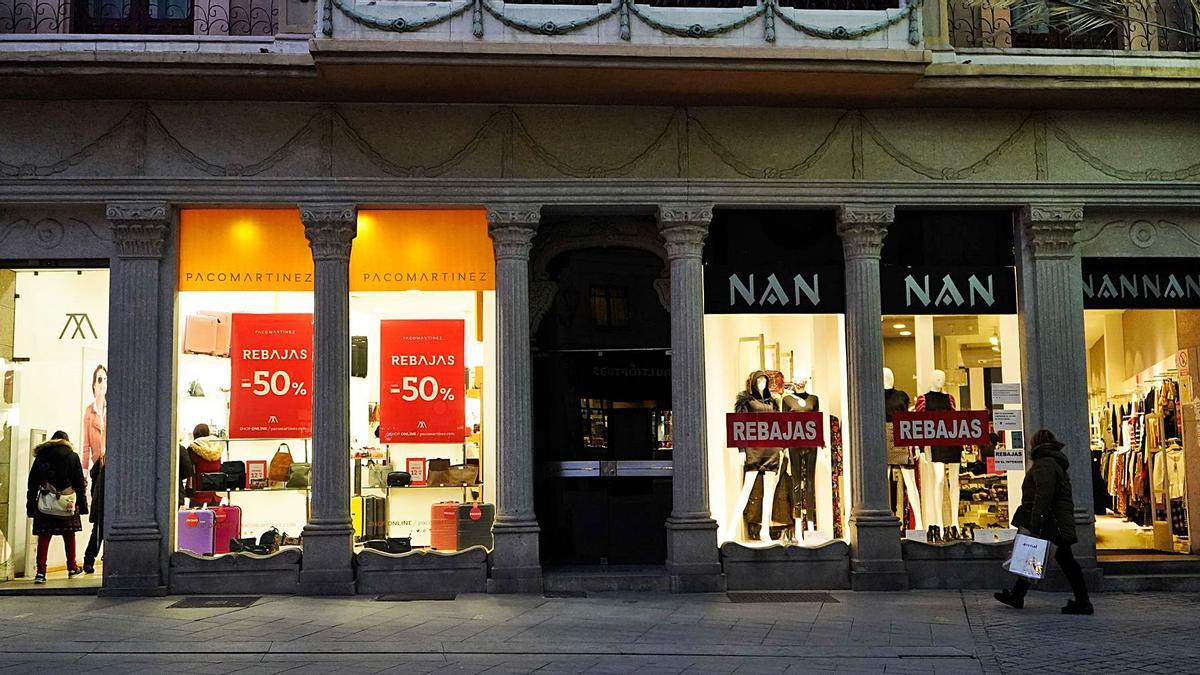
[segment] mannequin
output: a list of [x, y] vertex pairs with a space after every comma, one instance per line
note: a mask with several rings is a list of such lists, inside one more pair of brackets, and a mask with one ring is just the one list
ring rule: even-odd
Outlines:
[[905, 412], [909, 410], [910, 396], [902, 390], [895, 389], [895, 377], [891, 368], [883, 368], [887, 460], [889, 466], [899, 468], [907, 497], [913, 511], [916, 529], [925, 529], [921, 506], [921, 496], [917, 486], [912, 450], [906, 447], [894, 447], [893, 442], [893, 425], [891, 418], [892, 412]]
[[[941, 530], [945, 528], [944, 515], [944, 498], [948, 490], [951, 497], [951, 524], [956, 530], [958, 525], [959, 480], [962, 446], [930, 446], [925, 451], [924, 460], [932, 466], [932, 492], [930, 505], [925, 514], [929, 523]], [[956, 410], [956, 402], [952, 395], [945, 393], [946, 373], [941, 370], [933, 370], [930, 376], [931, 387], [929, 391], [918, 397], [915, 407], [915, 411], [935, 411]]]
[[[783, 466], [783, 448], [743, 448], [744, 456], [742, 489], [736, 502], [729, 522], [744, 521], [749, 539], [770, 543], [772, 531], [771, 523], [780, 519], [778, 514], [776, 489], [781, 481], [781, 472], [785, 470]], [[747, 378], [746, 389], [738, 394], [734, 407], [735, 412], [779, 412], [779, 404], [769, 392], [767, 372], [755, 371]], [[764, 511], [768, 514], [766, 518], [768, 526], [763, 528]]]
[[[798, 536], [802, 538], [805, 532], [816, 530], [817, 515], [815, 485], [815, 472], [818, 456], [818, 448], [788, 448], [793, 488], [794, 502], [792, 515], [795, 521]], [[806, 375], [799, 378], [786, 388], [780, 405], [784, 412], [820, 412], [819, 397], [806, 391], [811, 379]]]

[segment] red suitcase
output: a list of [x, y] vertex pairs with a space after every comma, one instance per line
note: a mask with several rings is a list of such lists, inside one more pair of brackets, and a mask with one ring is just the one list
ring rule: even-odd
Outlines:
[[431, 511], [431, 548], [438, 550], [460, 550], [475, 546], [493, 547], [492, 527], [495, 519], [495, 508], [494, 504], [475, 503], [441, 502], [433, 505]]
[[214, 523], [213, 527], [214, 535], [213, 549], [216, 554], [228, 553], [230, 549], [230, 539], [241, 538], [241, 530], [242, 514], [240, 506], [219, 506], [212, 509], [214, 516]]
[[452, 551], [458, 549], [457, 526], [457, 515], [460, 502], [440, 502], [432, 505], [431, 510], [431, 548], [438, 550]]

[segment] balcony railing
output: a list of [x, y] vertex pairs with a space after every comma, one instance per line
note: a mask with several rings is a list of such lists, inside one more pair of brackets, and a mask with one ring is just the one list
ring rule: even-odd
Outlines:
[[0, 34], [107, 34], [227, 36], [271, 36], [279, 29], [279, 10], [275, 0], [0, 0]]
[[1032, 26], [1021, 20], [1019, 5], [1011, 8], [972, 6], [960, 0], [949, 0], [949, 29], [952, 45], [958, 48], [1036, 48], [1070, 50], [1106, 50], [1167, 52], [1200, 52], [1200, 31], [1191, 0], [1124, 0], [1124, 12], [1103, 25], [1083, 33], [1071, 33], [1053, 22]]

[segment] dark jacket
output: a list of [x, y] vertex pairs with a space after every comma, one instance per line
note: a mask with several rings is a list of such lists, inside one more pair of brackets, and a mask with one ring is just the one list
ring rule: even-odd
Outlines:
[[[745, 388], [737, 394], [733, 410], [738, 413], [766, 413], [779, 411], [779, 404], [771, 395], [769, 388], [761, 393], [755, 388], [755, 382], [760, 377], [768, 377], [767, 372], [759, 370], [752, 373], [747, 380]], [[783, 448], [741, 448], [745, 455], [744, 471], [778, 470]]]
[[[79, 515], [88, 513], [88, 493], [80, 458], [69, 441], [51, 440], [36, 446], [28, 480], [26, 508], [28, 517], [33, 519], [33, 535], [64, 534], [81, 531], [82, 527]], [[38, 495], [43, 484], [48, 484], [61, 492], [71, 487], [76, 495], [76, 515], [66, 517], [43, 514], [37, 508]]]
[[103, 525], [104, 511], [105, 473], [106, 459], [102, 461], [95, 461], [90, 470], [91, 488], [89, 522], [99, 525]]
[[1068, 474], [1069, 461], [1062, 451], [1063, 444], [1056, 442], [1035, 447], [1031, 453], [1032, 461], [1022, 485], [1022, 510], [1027, 513], [1014, 519], [1014, 525], [1025, 527], [1035, 534], [1051, 541], [1060, 546], [1070, 545], [1078, 541], [1075, 528], [1072, 490]]

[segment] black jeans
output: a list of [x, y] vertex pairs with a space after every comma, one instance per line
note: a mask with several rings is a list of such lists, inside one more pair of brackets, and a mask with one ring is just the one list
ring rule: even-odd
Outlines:
[[[1056, 561], [1062, 569], [1071, 587], [1077, 602], [1089, 602], [1089, 597], [1081, 567], [1072, 554], [1070, 545], [1057, 547], [1054, 557]], [[1031, 582], [1021, 577], [1014, 586], [1012, 594], [1023, 598], [1031, 586]]]
[[103, 541], [103, 522], [98, 522], [93, 524], [90, 538], [85, 550], [83, 566], [87, 568], [93, 567]]

